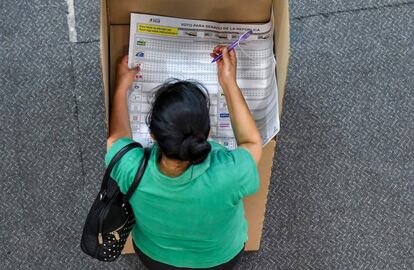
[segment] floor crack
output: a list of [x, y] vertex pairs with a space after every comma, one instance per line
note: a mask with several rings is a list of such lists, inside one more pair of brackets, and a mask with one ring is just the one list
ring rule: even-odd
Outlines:
[[100, 42], [100, 41], [98, 38], [97, 40], [93, 40], [79, 41], [73, 42], [71, 43], [78, 44], [84, 44], [93, 43]]
[[78, 99], [76, 93], [76, 81], [75, 74], [74, 61], [72, 53], [73, 53], [72, 48], [73, 47], [69, 46], [70, 53], [69, 54], [72, 72], [71, 73], [71, 78], [73, 82], [74, 92], [73, 90], [74, 108], [74, 117], [76, 122], [75, 126], [78, 134], [77, 139], [77, 143], [79, 147], [79, 159], [81, 172], [82, 176], [85, 176], [86, 174], [84, 163], [83, 152], [81, 139], [82, 133], [81, 135], [81, 130], [79, 116], [79, 108]]

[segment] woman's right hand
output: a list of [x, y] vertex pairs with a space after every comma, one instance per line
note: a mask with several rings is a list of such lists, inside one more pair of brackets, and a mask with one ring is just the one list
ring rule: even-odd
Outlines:
[[125, 91], [127, 91], [134, 81], [136, 74], [139, 72], [140, 68], [138, 67], [131, 69], [128, 68], [128, 55], [125, 55], [119, 63], [117, 67], [117, 71], [116, 76], [117, 76], [116, 81], [117, 81], [116, 85], [116, 89], [121, 89]]
[[222, 88], [226, 90], [234, 86], [237, 86], [236, 79], [236, 71], [237, 63], [236, 54], [234, 50], [228, 51], [226, 46], [219, 45], [215, 47], [212, 53], [210, 54], [213, 58], [222, 53], [222, 58], [216, 62], [218, 71], [218, 79], [220, 84]]
[[236, 82], [236, 68], [237, 64], [236, 55], [234, 50], [228, 52], [226, 47], [222, 46], [217, 46], [211, 54], [212, 57], [216, 57], [220, 53], [224, 54], [221, 60], [217, 61], [218, 75], [219, 82], [224, 91], [227, 106], [230, 116], [231, 124], [238, 146], [242, 147], [249, 151], [256, 163], [258, 163], [260, 159], [262, 151], [262, 141], [260, 133], [244, 98]]

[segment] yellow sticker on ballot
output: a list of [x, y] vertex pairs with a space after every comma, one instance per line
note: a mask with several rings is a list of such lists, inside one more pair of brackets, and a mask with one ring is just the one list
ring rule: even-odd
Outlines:
[[165, 36], [178, 36], [178, 28], [163, 26], [154, 25], [146, 24], [138, 24], [138, 28], [137, 31], [141, 33], [151, 34]]

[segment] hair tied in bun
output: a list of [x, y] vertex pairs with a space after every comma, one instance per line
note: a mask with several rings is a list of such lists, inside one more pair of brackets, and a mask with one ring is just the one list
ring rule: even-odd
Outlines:
[[201, 163], [207, 156], [211, 150], [211, 146], [208, 142], [206, 136], [200, 132], [196, 132], [184, 138], [181, 145], [180, 150], [180, 158], [183, 160], [190, 161], [190, 163], [195, 164]]

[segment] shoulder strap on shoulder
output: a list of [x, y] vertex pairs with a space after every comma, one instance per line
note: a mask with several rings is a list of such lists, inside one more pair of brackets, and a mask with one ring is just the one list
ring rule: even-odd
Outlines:
[[101, 191], [106, 191], [110, 177], [111, 172], [113, 168], [116, 164], [126, 153], [132, 149], [137, 148], [142, 148], [142, 145], [136, 141], [125, 146], [114, 156], [106, 169], [101, 186]]
[[144, 151], [144, 156], [142, 160], [141, 164], [139, 167], [134, 180], [126, 195], [124, 197], [124, 202], [130, 201], [129, 200], [137, 188], [141, 180], [144, 173], [150, 157], [151, 149], [152, 148], [145, 148]]

